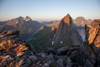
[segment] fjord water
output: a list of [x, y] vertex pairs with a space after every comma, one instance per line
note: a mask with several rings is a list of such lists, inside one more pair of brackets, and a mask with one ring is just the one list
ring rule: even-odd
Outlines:
[[85, 40], [85, 29], [77, 29], [77, 30], [81, 36], [83, 41]]

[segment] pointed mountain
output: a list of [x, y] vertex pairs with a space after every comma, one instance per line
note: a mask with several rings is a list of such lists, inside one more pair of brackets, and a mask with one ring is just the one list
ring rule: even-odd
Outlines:
[[33, 20], [28, 16], [26, 16], [25, 22], [26, 21]]
[[19, 23], [24, 23], [24, 17], [19, 16], [19, 17], [12, 19], [8, 21], [7, 21], [6, 25], [12, 25], [10, 26], [17, 25]]
[[23, 17], [21, 16], [19, 16], [18, 19], [23, 19]]
[[54, 44], [57, 43], [62, 43], [63, 41], [63, 43], [67, 41], [68, 43], [69, 41], [69, 44], [73, 43], [73, 45], [77, 45], [75, 44], [79, 45], [80, 44], [79, 39], [82, 41], [82, 39], [77, 31], [77, 30], [72, 27], [73, 21], [70, 15], [68, 13], [65, 17], [60, 20], [60, 24], [59, 24], [58, 28], [53, 36], [55, 36], [53, 38]]
[[63, 18], [62, 17], [61, 23], [63, 23], [63, 22], [68, 24], [69, 27], [72, 27], [72, 22], [73, 24], [71, 16], [68, 14]]

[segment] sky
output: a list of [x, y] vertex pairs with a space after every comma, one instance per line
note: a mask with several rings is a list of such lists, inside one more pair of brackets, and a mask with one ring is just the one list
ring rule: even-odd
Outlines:
[[92, 20], [96, 19], [100, 19], [100, 0], [0, 0], [0, 21], [4, 21], [12, 19], [20, 16], [24, 17], [29, 16], [32, 20], [43, 21], [59, 20], [61, 19], [69, 13], [72, 18], [75, 19], [80, 16], [84, 17], [86, 19], [92, 19]]

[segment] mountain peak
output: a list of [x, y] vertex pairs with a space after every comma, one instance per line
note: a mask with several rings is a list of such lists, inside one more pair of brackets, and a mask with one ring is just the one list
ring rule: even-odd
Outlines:
[[71, 25], [73, 20], [72, 19], [70, 15], [68, 14], [64, 17], [63, 17], [61, 21], [63, 21], [63, 22], [68, 24], [69, 27]]
[[28, 21], [32, 19], [28, 16], [26, 16], [26, 21]]
[[73, 23], [71, 16], [68, 14], [63, 18], [62, 19], [63, 22], [68, 24], [69, 27], [73, 26], [72, 25], [72, 21]]
[[28, 16], [26, 16], [26, 19], [32, 19]]
[[74, 20], [81, 20], [79, 19], [83, 20], [87, 20], [83, 17], [82, 16], [78, 17]]
[[[55, 43], [65, 42], [66, 41], [69, 42], [69, 44], [71, 44], [71, 41], [70, 40], [72, 40], [73, 43], [74, 43], [73, 45], [75, 45], [78, 44], [79, 46], [80, 42], [78, 41], [78, 37], [81, 40], [80, 35], [77, 34], [77, 30], [73, 28], [72, 28], [72, 23], [73, 23], [73, 21], [71, 17], [68, 13], [64, 18], [61, 19], [60, 23], [57, 29], [56, 29], [56, 31], [54, 30], [53, 34], [55, 35], [53, 36], [54, 45]], [[75, 30], [76, 32], [74, 32]], [[73, 33], [73, 34], [70, 33]], [[51, 33], [52, 34], [52, 33]], [[73, 35], [74, 34], [74, 35]]]
[[20, 19], [23, 19], [23, 17], [21, 16], [17, 17]]

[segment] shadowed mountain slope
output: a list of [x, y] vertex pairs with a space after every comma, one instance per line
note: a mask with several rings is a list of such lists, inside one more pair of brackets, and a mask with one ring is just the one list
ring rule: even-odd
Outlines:
[[25, 40], [30, 36], [42, 26], [42, 24], [40, 24], [40, 23], [36, 21], [32, 21], [32, 19], [30, 17], [26, 16], [26, 18], [22, 17], [15, 18], [11, 20], [7, 21], [7, 23], [0, 28], [1, 33], [2, 31], [15, 30], [19, 30], [20, 32], [20, 36], [19, 34], [20, 38], [23, 38], [21, 39]]

